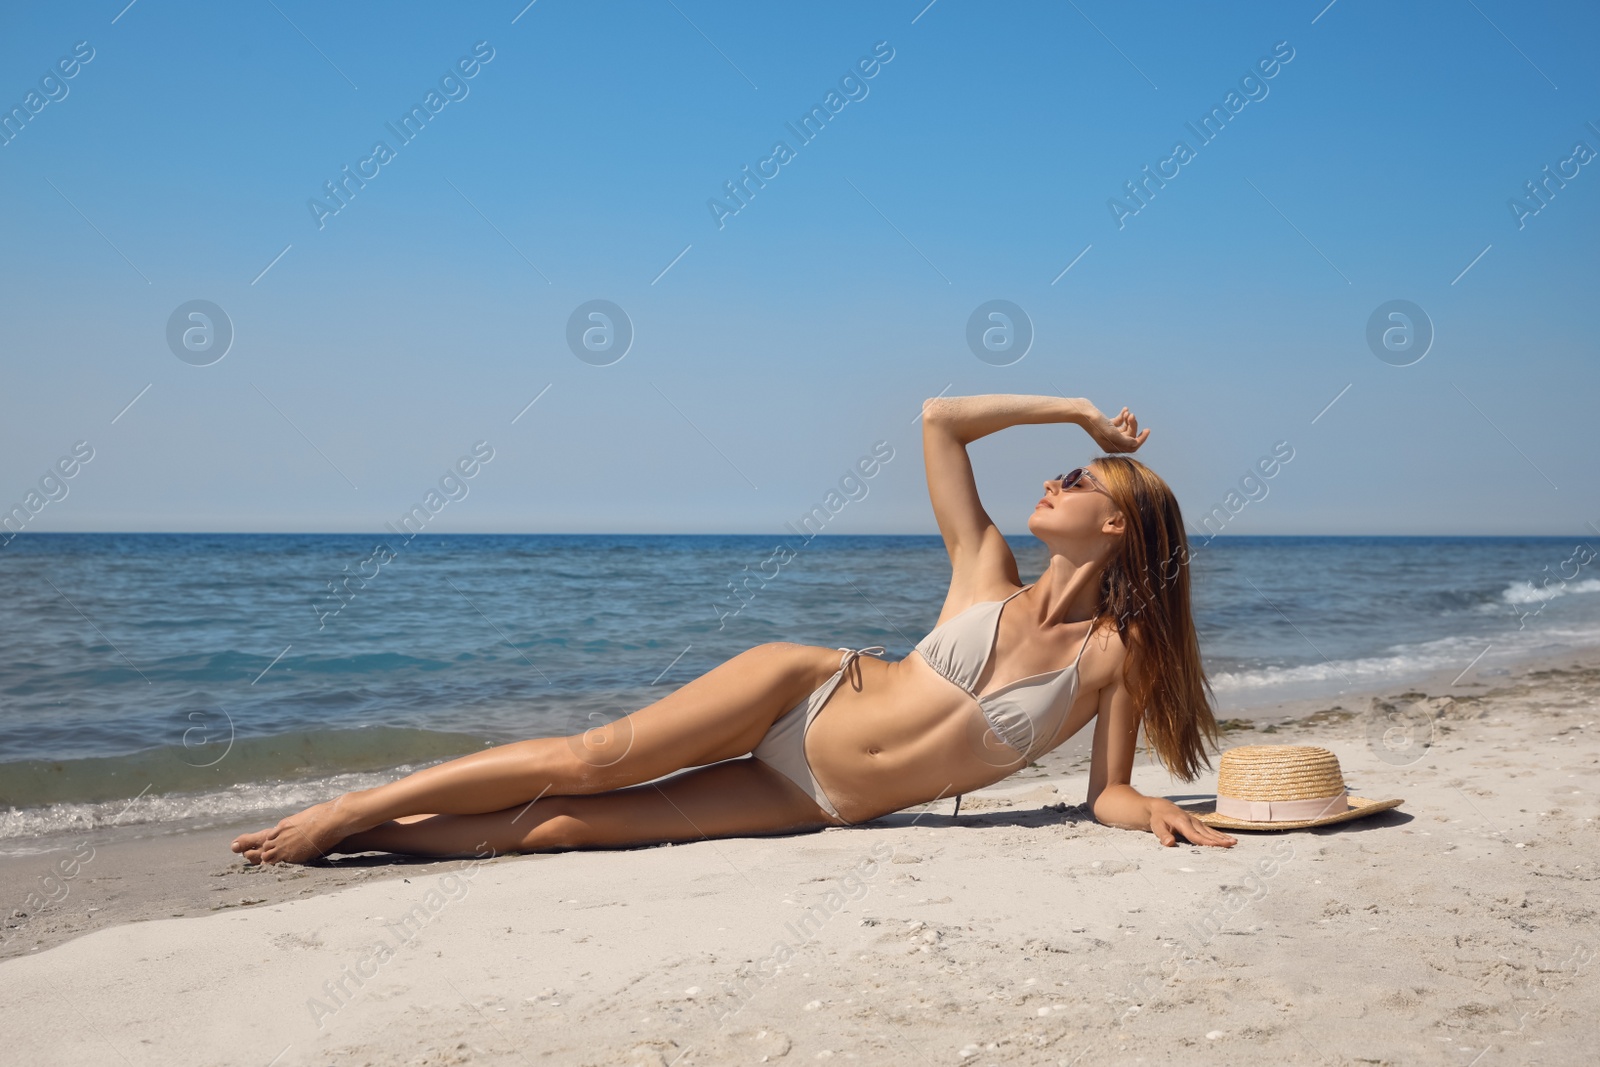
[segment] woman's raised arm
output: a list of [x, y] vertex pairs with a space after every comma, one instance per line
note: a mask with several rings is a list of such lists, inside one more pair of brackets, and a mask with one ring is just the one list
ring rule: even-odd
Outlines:
[[1086, 399], [1014, 394], [989, 394], [959, 397], [929, 398], [923, 405], [923, 434], [926, 475], [934, 514], [953, 566], [952, 589], [963, 587], [989, 563], [1013, 582], [1018, 581], [1014, 557], [980, 501], [966, 445], [970, 442], [1012, 425], [1062, 422], [1079, 424], [1107, 452], [1133, 452], [1143, 444], [1150, 430], [1139, 431], [1136, 418], [1125, 408], [1112, 420]]

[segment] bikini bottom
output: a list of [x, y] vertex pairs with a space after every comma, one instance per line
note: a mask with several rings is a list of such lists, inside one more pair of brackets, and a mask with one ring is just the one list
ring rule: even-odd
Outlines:
[[865, 653], [881, 657], [887, 649], [880, 645], [853, 650], [841, 647], [842, 656], [839, 669], [825, 682], [774, 722], [752, 753], [753, 757], [759, 759], [792, 781], [832, 818], [844, 821], [814, 775], [804, 750], [804, 741], [813, 721], [832, 694], [855, 658]]

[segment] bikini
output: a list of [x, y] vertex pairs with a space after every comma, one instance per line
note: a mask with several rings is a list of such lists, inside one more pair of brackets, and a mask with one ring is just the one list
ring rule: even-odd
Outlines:
[[[1078, 665], [1095, 627], [1091, 626], [1071, 666], [1019, 679], [980, 697], [974, 690], [994, 651], [998, 637], [1000, 615], [1009, 600], [1030, 588], [1031, 584], [999, 601], [978, 602], [935, 628], [913, 649], [939, 674], [972, 697], [999, 740], [1022, 755], [1021, 767], [1047, 747], [1072, 707], [1079, 690]], [[751, 754], [790, 779], [832, 817], [844, 822], [816, 779], [804, 752], [804, 736], [854, 660], [864, 653], [882, 657], [886, 646], [876, 645], [858, 649], [842, 648], [839, 671], [777, 720]]]

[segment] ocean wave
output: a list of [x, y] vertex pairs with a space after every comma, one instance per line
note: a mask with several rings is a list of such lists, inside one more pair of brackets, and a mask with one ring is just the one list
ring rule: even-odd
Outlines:
[[1267, 666], [1251, 669], [1223, 670], [1208, 674], [1213, 690], [1220, 694], [1285, 689], [1331, 683], [1363, 685], [1374, 682], [1398, 684], [1450, 667], [1464, 669], [1489, 648], [1496, 650], [1495, 662], [1568, 648], [1600, 646], [1600, 628], [1544, 628], [1520, 631], [1513, 627], [1498, 635], [1453, 636], [1420, 643], [1394, 645], [1382, 654], [1284, 666]]
[[[1532, 582], [1524, 581], [1513, 582], [1500, 593], [1501, 603], [1516, 605], [1537, 604], [1549, 601], [1565, 595], [1600, 592], [1600, 579], [1586, 579], [1581, 581], [1564, 583], [1545, 587], [1535, 586]], [[1496, 610], [1500, 610], [1497, 605], [1489, 605]]]
[[147, 824], [173, 824], [234, 821], [255, 813], [266, 817], [281, 810], [303, 808], [349, 791], [376, 787], [418, 769], [411, 765], [402, 765], [383, 772], [345, 773], [291, 781], [240, 783], [221, 790], [188, 794], [146, 794], [131, 801], [63, 802], [7, 811], [0, 819], [0, 855], [16, 856], [45, 851], [22, 842], [63, 834]]

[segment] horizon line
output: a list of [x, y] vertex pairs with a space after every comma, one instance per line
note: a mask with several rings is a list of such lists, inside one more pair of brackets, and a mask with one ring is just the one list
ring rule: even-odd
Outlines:
[[[241, 537], [310, 536], [345, 537], [392, 536], [392, 531], [275, 530], [23, 530], [0, 542], [0, 548], [23, 537], [80, 536], [237, 536]], [[404, 538], [409, 541], [424, 537], [450, 538], [455, 537], [744, 537], [797, 536], [792, 532], [686, 531], [680, 532], [596, 531], [421, 531]], [[1564, 539], [1575, 535], [1568, 533], [1329, 533], [1220, 534], [1207, 536], [1190, 534], [1189, 540], [1204, 544], [1227, 540], [1308, 538], [1464, 538], [1535, 538]], [[942, 538], [938, 532], [926, 533], [875, 532], [863, 533], [819, 533], [805, 537], [806, 542], [820, 538], [907, 537]], [[1001, 531], [1004, 537], [1034, 537], [1028, 532], [1013, 534]]]

